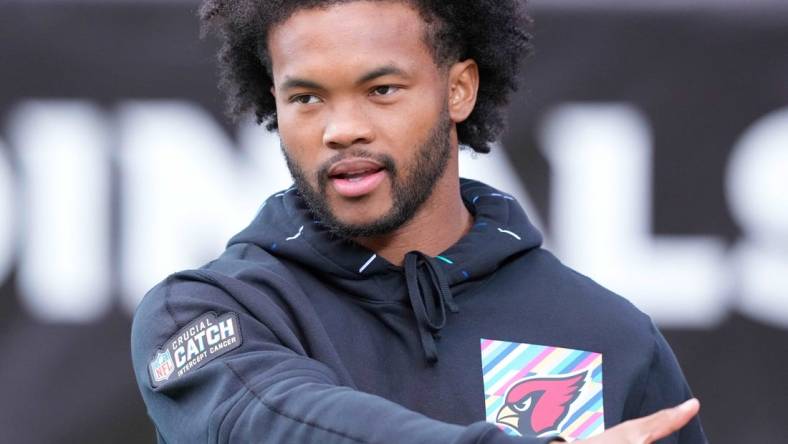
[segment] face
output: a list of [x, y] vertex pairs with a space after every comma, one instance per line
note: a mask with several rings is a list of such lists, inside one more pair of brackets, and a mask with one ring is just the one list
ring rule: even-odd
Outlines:
[[346, 237], [361, 237], [387, 234], [406, 223], [432, 194], [436, 183], [443, 176], [456, 145], [454, 125], [448, 106], [447, 70], [438, 68], [426, 42], [423, 18], [405, 3], [359, 1], [299, 11], [271, 31], [268, 42], [271, 59], [280, 136], [288, 165], [301, 194], [316, 216], [334, 231]]

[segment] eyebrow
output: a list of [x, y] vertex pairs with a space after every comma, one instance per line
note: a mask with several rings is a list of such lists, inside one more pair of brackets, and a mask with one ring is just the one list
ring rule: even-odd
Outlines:
[[359, 78], [356, 82], [357, 85], [363, 84], [375, 79], [388, 75], [397, 75], [405, 77], [409, 77], [405, 72], [405, 71], [393, 65], [386, 65], [375, 69], [365, 74]]
[[321, 90], [325, 89], [318, 83], [310, 80], [294, 77], [289, 77], [281, 84], [281, 89], [286, 90], [298, 88]]
[[[356, 80], [356, 84], [360, 85], [384, 76], [391, 75], [397, 75], [405, 77], [408, 77], [407, 73], [403, 70], [393, 65], [385, 65], [368, 72], [363, 75]], [[324, 90], [325, 88], [317, 82], [311, 80], [295, 77], [287, 77], [281, 86], [281, 90], [286, 90], [300, 88], [318, 90]]]

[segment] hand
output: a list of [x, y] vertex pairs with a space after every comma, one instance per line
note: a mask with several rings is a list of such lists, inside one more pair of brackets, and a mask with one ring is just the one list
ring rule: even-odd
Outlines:
[[699, 401], [693, 398], [675, 407], [662, 410], [648, 416], [624, 422], [610, 429], [599, 435], [589, 439], [575, 442], [586, 444], [648, 444], [665, 437], [678, 430], [685, 425], [698, 413], [700, 406]]

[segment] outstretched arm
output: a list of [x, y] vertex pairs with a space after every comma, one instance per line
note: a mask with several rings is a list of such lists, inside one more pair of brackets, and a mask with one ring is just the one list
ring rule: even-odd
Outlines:
[[[526, 438], [510, 436], [483, 420], [465, 427], [432, 419], [381, 397], [359, 391], [342, 384], [336, 372], [320, 361], [310, 357], [281, 307], [274, 303], [252, 314], [232, 296], [231, 283], [171, 279], [148, 294], [136, 313], [132, 333], [132, 352], [138, 384], [161, 443], [227, 442], [345, 444], [371, 443], [546, 444], [551, 438]], [[218, 350], [207, 345], [208, 341], [221, 339], [221, 319], [232, 319], [236, 324], [223, 326], [232, 336], [234, 348]], [[203, 343], [207, 353], [200, 364], [188, 369], [187, 360], [201, 352]], [[174, 372], [164, 356], [168, 350], [173, 360]], [[180, 348], [179, 341], [190, 344], [191, 352]], [[261, 291], [258, 297], [267, 298]]]

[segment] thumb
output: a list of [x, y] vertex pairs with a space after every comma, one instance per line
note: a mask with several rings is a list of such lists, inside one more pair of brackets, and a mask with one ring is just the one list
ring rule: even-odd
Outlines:
[[631, 421], [631, 425], [635, 430], [637, 435], [644, 438], [645, 442], [650, 443], [665, 437], [680, 429], [685, 425], [698, 413], [700, 406], [699, 401], [693, 398], [675, 407], [662, 410], [651, 415]]

